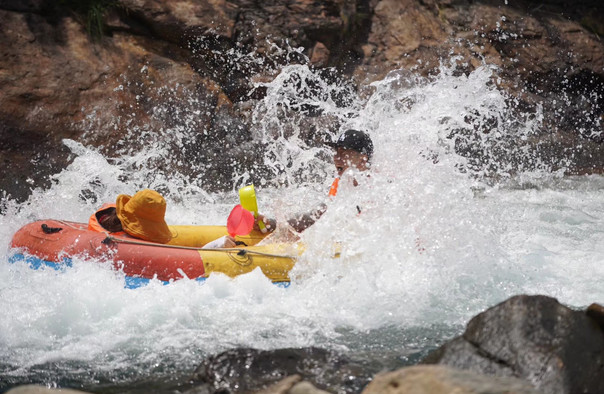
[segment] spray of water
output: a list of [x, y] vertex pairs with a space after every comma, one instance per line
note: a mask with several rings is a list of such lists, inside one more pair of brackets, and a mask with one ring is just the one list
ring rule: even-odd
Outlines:
[[[371, 85], [372, 94], [364, 98], [351, 96], [347, 87], [326, 80], [305, 65], [286, 66], [274, 80], [262, 83], [267, 95], [252, 108], [248, 138], [262, 142], [262, 158], [249, 167], [235, 167], [231, 190], [211, 192], [179, 170], [163, 171], [157, 166], [175, 156], [175, 147], [185, 147], [195, 131], [187, 120], [171, 130], [145, 131], [146, 146], [108, 159], [96, 150], [73, 141], [64, 141], [77, 158], [53, 178], [51, 188], [34, 190], [28, 201], [19, 205], [4, 198], [5, 213], [0, 218], [0, 241], [6, 249], [13, 233], [25, 223], [46, 217], [83, 221], [103, 202], [147, 186], [163, 191], [168, 201], [167, 222], [175, 224], [223, 224], [237, 197], [233, 190], [264, 173], [257, 186], [261, 210], [283, 224], [288, 217], [327, 201], [328, 209], [320, 220], [300, 236], [307, 249], [292, 272], [292, 285], [286, 289], [273, 286], [259, 271], [233, 279], [217, 274], [202, 284], [185, 279], [166, 286], [154, 281], [136, 291], [123, 288], [123, 274], [112, 269], [107, 262], [76, 258], [65, 270], [32, 270], [23, 263], [8, 264], [8, 251], [0, 263], [0, 305], [5, 312], [0, 321], [0, 373], [8, 382], [35, 381], [36, 372], [62, 367], [63, 377], [41, 375], [42, 382], [75, 381], [88, 385], [107, 381], [120, 370], [119, 384], [153, 373], [168, 376], [176, 371], [190, 371], [204, 355], [235, 347], [275, 348], [318, 345], [375, 360], [392, 359], [428, 350], [457, 332], [472, 315], [516, 293], [542, 293], [578, 307], [604, 298], [604, 291], [591, 279], [603, 272], [604, 208], [600, 203], [604, 182], [603, 177], [565, 178], [551, 172], [523, 144], [540, 125], [540, 113], [520, 114], [512, 100], [497, 89], [492, 68], [485, 66], [463, 77], [444, 66], [439, 77], [425, 79], [399, 71]], [[334, 171], [323, 143], [349, 127], [368, 130], [376, 146], [370, 174], [346, 173], [336, 199], [325, 199]], [[78, 372], [83, 368], [92, 371], [83, 377]]]

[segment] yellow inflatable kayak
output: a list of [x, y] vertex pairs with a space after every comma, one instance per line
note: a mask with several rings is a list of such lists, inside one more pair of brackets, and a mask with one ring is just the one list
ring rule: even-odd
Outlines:
[[152, 279], [168, 282], [184, 278], [203, 280], [213, 273], [220, 273], [233, 277], [250, 272], [258, 267], [272, 282], [288, 284], [290, 271], [303, 250], [302, 246], [297, 244], [278, 244], [256, 245], [266, 237], [263, 233], [254, 231], [248, 235], [234, 237], [241, 246], [225, 249], [202, 249], [203, 245], [227, 234], [226, 226], [169, 226], [174, 238], [167, 244], [161, 244], [145, 241], [128, 236], [88, 230], [87, 224], [50, 219], [29, 223], [16, 232], [11, 242], [13, 250], [11, 261], [24, 259], [34, 268], [49, 266], [56, 268], [71, 264], [71, 258], [77, 255], [105, 261], [109, 259], [117, 269], [124, 270], [128, 287], [137, 287], [145, 284]]

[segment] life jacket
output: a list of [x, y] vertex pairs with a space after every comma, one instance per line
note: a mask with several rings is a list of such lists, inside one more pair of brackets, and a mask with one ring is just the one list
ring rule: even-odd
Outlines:
[[[330, 188], [329, 193], [329, 197], [335, 197], [337, 194], [339, 183], [340, 178], [335, 178]], [[357, 205], [356, 207], [357, 211], [357, 215], [360, 215], [362, 210], [361, 210], [360, 206]]]
[[[95, 213], [90, 216], [88, 224], [88, 230], [99, 232], [103, 232], [107, 233], [109, 231], [103, 227], [99, 222], [99, 218], [103, 212], [111, 208], [116, 209], [116, 203], [104, 203]], [[118, 235], [126, 235], [126, 232], [114, 232], [111, 234]]]
[[334, 197], [338, 194], [337, 193], [339, 182], [339, 178], [335, 178], [330, 188], [329, 193], [329, 197]]

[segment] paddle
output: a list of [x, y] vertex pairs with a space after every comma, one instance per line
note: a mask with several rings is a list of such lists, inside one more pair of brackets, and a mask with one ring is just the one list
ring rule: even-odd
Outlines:
[[233, 209], [229, 215], [227, 222], [227, 230], [230, 236], [234, 237], [238, 235], [248, 235], [252, 231], [254, 224], [255, 220], [253, 214], [249, 211], [245, 209], [240, 205], [236, 205]]

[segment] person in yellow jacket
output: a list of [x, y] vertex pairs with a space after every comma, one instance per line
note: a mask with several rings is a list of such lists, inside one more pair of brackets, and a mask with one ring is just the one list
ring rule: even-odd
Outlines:
[[[371, 159], [373, 155], [373, 142], [368, 134], [359, 130], [350, 129], [341, 134], [335, 143], [328, 144], [335, 149], [333, 160], [337, 171], [337, 175], [332, 184], [328, 195], [333, 198], [337, 195], [338, 187], [340, 178], [347, 169], [352, 168], [361, 171], [365, 171], [369, 169], [371, 164]], [[323, 203], [316, 208], [309, 212], [297, 215], [286, 222], [297, 232], [302, 232], [316, 222], [323, 214], [327, 210], [327, 205]], [[272, 219], [265, 218], [262, 214], [257, 216], [256, 221], [263, 220], [266, 224], [268, 230], [273, 231], [276, 227], [276, 222]], [[354, 186], [358, 186], [356, 179], [353, 182]]]
[[[147, 241], [164, 244], [169, 242], [172, 238], [172, 233], [164, 219], [167, 205], [165, 199], [157, 191], [146, 189], [138, 192], [132, 196], [124, 194], [118, 196], [115, 204], [105, 204], [89, 218], [88, 229], [93, 231], [108, 232], [115, 234], [124, 234]], [[235, 239], [229, 236], [225, 236], [211, 242], [211, 247], [235, 247]]]

